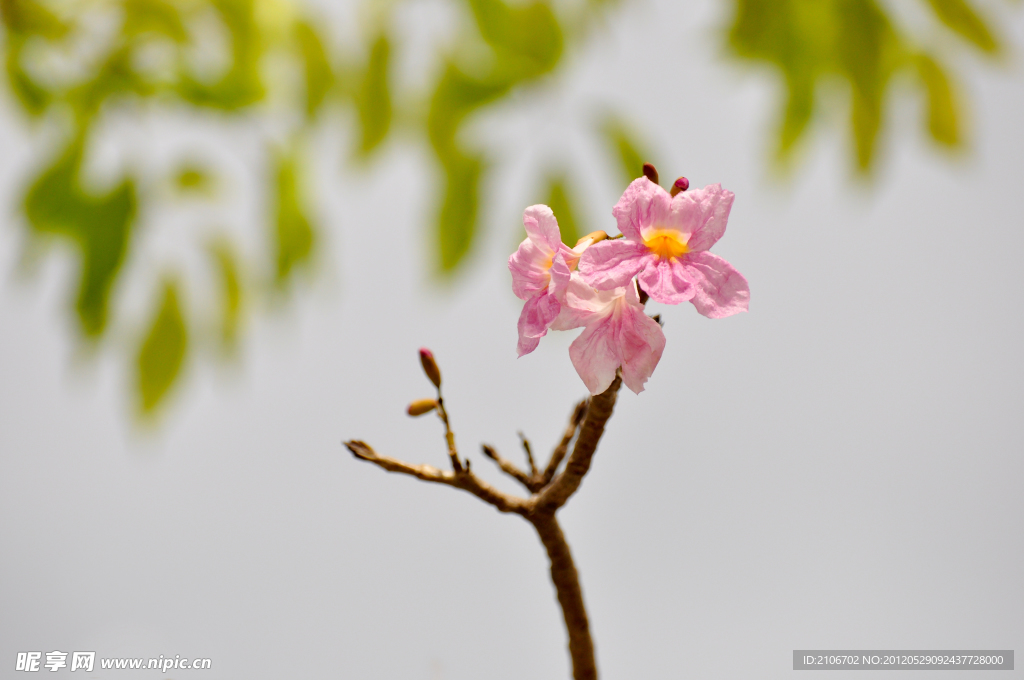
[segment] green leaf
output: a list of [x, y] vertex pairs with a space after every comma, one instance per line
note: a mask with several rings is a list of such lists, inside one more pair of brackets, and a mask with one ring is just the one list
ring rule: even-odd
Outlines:
[[617, 159], [621, 181], [626, 184], [643, 175], [643, 165], [647, 162], [653, 162], [652, 158], [643, 150], [635, 137], [620, 119], [613, 117], [608, 117], [601, 126], [601, 132]]
[[778, 153], [780, 161], [786, 159], [806, 132], [817, 107], [816, 89], [819, 83], [837, 76], [848, 83], [851, 89], [850, 128], [854, 142], [854, 156], [858, 168], [867, 171], [872, 166], [881, 129], [886, 92], [895, 70], [907, 64], [908, 46], [893, 29], [888, 17], [874, 0], [736, 0], [737, 12], [729, 32], [729, 49], [742, 58], [769, 63], [782, 73], [787, 90], [778, 133]]
[[210, 172], [202, 166], [191, 162], [186, 162], [175, 171], [173, 178], [174, 187], [180, 192], [187, 193], [212, 194], [215, 184], [214, 179]]
[[132, 51], [126, 46], [110, 53], [93, 78], [75, 88], [68, 95], [68, 100], [74, 108], [80, 121], [88, 121], [96, 115], [102, 105], [112, 97], [123, 94], [134, 94], [144, 97], [154, 95], [157, 90], [137, 73], [132, 63]]
[[259, 71], [259, 66], [265, 47], [259, 33], [254, 14], [254, 0], [214, 0], [213, 4], [230, 35], [232, 59], [230, 68], [218, 82], [211, 84], [203, 83], [186, 74], [178, 88], [178, 95], [196, 106], [208, 107], [232, 111], [251, 105], [263, 99], [266, 93]]
[[437, 239], [439, 259], [442, 272], [451, 272], [461, 263], [469, 251], [475, 234], [478, 213], [480, 181], [484, 166], [482, 157], [470, 157], [452, 153], [442, 159], [446, 176], [445, 192], [437, 223]]
[[546, 205], [551, 208], [556, 218], [561, 234], [562, 240], [570, 247], [574, 247], [578, 241], [586, 232], [580, 228], [577, 218], [577, 211], [573, 208], [573, 204], [567, 184], [568, 180], [565, 173], [558, 173], [550, 176], [547, 185], [547, 194]]
[[138, 353], [136, 365], [137, 373], [137, 395], [142, 414], [149, 415], [161, 404], [177, 380], [182, 369], [188, 346], [188, 335], [180, 304], [176, 281], [169, 279], [164, 281], [159, 308]]
[[432, 98], [427, 119], [427, 130], [431, 144], [444, 172], [444, 188], [436, 228], [438, 262], [441, 272], [449, 273], [455, 270], [470, 250], [477, 228], [480, 199], [480, 185], [485, 166], [482, 155], [467, 153], [460, 148], [456, 138], [463, 121], [473, 111], [498, 98], [508, 90], [508, 81], [497, 78], [485, 80], [474, 79], [466, 75], [453, 64], [449, 62]]
[[179, 43], [185, 43], [189, 37], [181, 18], [178, 8], [171, 4], [162, 0], [121, 0], [124, 13], [124, 23], [122, 29], [122, 35], [126, 37], [133, 37], [150, 32], [165, 36]]
[[815, 101], [813, 75], [801, 73], [793, 73], [788, 78], [788, 94], [783, 116], [783, 121], [780, 127], [778, 151], [780, 159], [785, 159], [792, 151], [806, 130], [813, 113]]
[[427, 119], [427, 132], [432, 145], [438, 154], [450, 153], [457, 146], [455, 141], [459, 128], [469, 114], [489, 103], [496, 101], [510, 89], [509, 81], [499, 78], [478, 79], [468, 76], [454, 63], [448, 62], [432, 96]]
[[431, 98], [427, 118], [427, 133], [433, 149], [445, 173], [444, 188], [436, 228], [439, 264], [442, 272], [453, 272], [470, 251], [478, 227], [481, 180], [486, 168], [483, 154], [461, 148], [458, 138], [460, 129], [473, 113], [507, 95], [514, 87], [549, 72], [558, 64], [563, 52], [563, 32], [548, 3], [540, 2], [524, 5], [510, 5], [498, 0], [466, 0], [472, 11], [482, 38], [494, 51], [494, 62], [489, 72], [479, 76], [470, 75], [454, 60], [448, 60]]
[[65, 36], [69, 29], [68, 24], [59, 19], [43, 4], [34, 0], [0, 0], [0, 17], [7, 29], [13, 33], [23, 36], [38, 36], [48, 40], [55, 40]]
[[934, 59], [927, 55], [923, 54], [917, 57], [918, 73], [926, 89], [927, 97], [927, 126], [931, 135], [937, 142], [951, 147], [959, 144], [961, 140], [958, 123], [957, 107], [954, 95], [944, 71]]
[[495, 51], [499, 63], [497, 70], [505, 71], [513, 82], [538, 76], [553, 69], [561, 56], [563, 47], [563, 35], [557, 19], [548, 4], [539, 2], [521, 6], [511, 6], [499, 0], [466, 0], [472, 10], [482, 37]]
[[334, 76], [326, 51], [319, 36], [309, 23], [303, 21], [296, 24], [296, 35], [304, 67], [306, 90], [306, 114], [308, 118], [312, 118], [318, 110], [333, 84]]
[[279, 287], [285, 286], [296, 267], [307, 265], [311, 258], [315, 244], [314, 230], [301, 205], [295, 153], [278, 157], [276, 172], [276, 199], [274, 240], [276, 265], [275, 280]]
[[37, 234], [51, 234], [68, 239], [78, 247], [82, 261], [78, 292], [75, 305], [81, 327], [86, 335], [95, 337], [101, 335], [106, 325], [110, 293], [127, 254], [137, 203], [134, 181], [127, 179], [107, 194], [96, 196], [85, 193], [78, 179], [83, 153], [82, 140], [78, 137], [51, 167], [42, 173], [30, 187], [25, 198], [25, 212], [31, 227]]
[[390, 128], [392, 113], [389, 78], [390, 41], [386, 34], [381, 33], [372, 44], [360, 85], [354, 96], [354, 101], [357, 109], [360, 127], [359, 155], [364, 157], [368, 155], [383, 142]]
[[987, 24], [966, 0], [927, 0], [942, 23], [984, 52], [995, 53], [999, 51], [999, 45]]
[[210, 254], [213, 259], [219, 278], [222, 315], [221, 322], [221, 338], [223, 346], [227, 349], [232, 349], [237, 343], [243, 308], [243, 293], [238, 256], [232, 245], [225, 239], [219, 239], [210, 244]]
[[9, 83], [18, 99], [27, 112], [33, 116], [38, 116], [43, 113], [52, 101], [51, 93], [37, 84], [21, 66], [20, 60], [22, 40], [13, 36], [8, 36], [9, 43], [5, 61], [5, 65]]

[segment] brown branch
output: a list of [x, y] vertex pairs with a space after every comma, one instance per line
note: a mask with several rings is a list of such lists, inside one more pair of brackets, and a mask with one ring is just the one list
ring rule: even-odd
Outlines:
[[533, 475], [528, 475], [502, 456], [490, 445], [485, 444], [481, 447], [484, 455], [495, 463], [502, 472], [516, 480], [532, 493], [538, 491], [544, 484], [539, 484]]
[[524, 515], [530, 511], [531, 504], [522, 498], [499, 491], [474, 475], [467, 461], [465, 465], [454, 471], [443, 471], [428, 465], [413, 465], [397, 459], [379, 455], [367, 444], [361, 441], [354, 440], [343, 442], [347, 449], [357, 458], [374, 464], [387, 471], [409, 475], [424, 481], [443, 484], [466, 491], [495, 507], [500, 511]]
[[[483, 453], [497, 464], [501, 470], [531, 490], [534, 495], [526, 499], [499, 491], [474, 475], [468, 460], [460, 461], [447, 415], [438, 389], [438, 413], [445, 427], [445, 438], [453, 471], [443, 471], [428, 465], [414, 465], [378, 454], [366, 443], [355, 440], [344, 442], [345, 446], [357, 458], [374, 464], [386, 471], [409, 475], [424, 481], [442, 484], [467, 491], [503, 512], [519, 514], [534, 526], [549, 557], [551, 576], [567, 629], [574, 680], [597, 680], [597, 672], [593, 644], [577, 571], [569, 548], [555, 515], [579, 487], [590, 466], [606, 423], [612, 413], [621, 384], [621, 375], [617, 376], [604, 392], [578, 404], [562, 437], [543, 473], [536, 469], [528, 441], [522, 437], [532, 474], [528, 474], [503, 458], [491, 446], [483, 445]], [[563, 472], [557, 472], [574, 436], [576, 440]]]
[[604, 430], [605, 425], [613, 410], [621, 383], [621, 376], [617, 375], [611, 385], [602, 393], [591, 398], [587, 409], [586, 416], [564, 470], [551, 481], [538, 495], [531, 499], [535, 512], [552, 513], [566, 503], [571, 496], [579, 487], [584, 476], [589, 470], [594, 453]]
[[553, 513], [526, 517], [536, 529], [549, 557], [551, 576], [562, 611], [569, 638], [569, 649], [572, 665], [574, 680], [597, 680], [597, 673], [593, 642], [589, 629], [589, 623], [584, 603], [578, 575], [568, 544]]
[[586, 414], [589, 400], [583, 400], [576, 405], [561, 440], [554, 450], [542, 476], [543, 485], [550, 483], [567, 452], [570, 444]]

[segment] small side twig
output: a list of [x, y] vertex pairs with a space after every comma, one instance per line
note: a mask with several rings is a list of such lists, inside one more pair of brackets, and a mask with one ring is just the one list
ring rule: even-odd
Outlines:
[[538, 489], [536, 481], [532, 475], [528, 475], [502, 456], [490, 445], [482, 444], [482, 453], [496, 464], [502, 472], [514, 479], [524, 486], [529, 492], [536, 492]]
[[537, 477], [538, 471], [534, 460], [530, 443], [523, 433], [521, 431], [517, 433], [521, 441], [521, 444], [525, 452], [530, 469], [530, 473], [531, 477]]
[[570, 444], [586, 414], [589, 400], [585, 399], [576, 405], [561, 440], [554, 450], [542, 476], [543, 485], [547, 485], [552, 480], [567, 452]]
[[356, 440], [344, 441], [345, 447], [357, 458], [374, 464], [386, 471], [409, 475], [424, 481], [447, 485], [466, 491], [493, 506], [500, 511], [523, 515], [529, 512], [530, 504], [525, 499], [497, 490], [473, 474], [468, 464], [455, 471], [443, 471], [429, 465], [413, 465], [400, 460], [377, 454], [367, 443]]
[[437, 391], [438, 395], [437, 404], [437, 413], [443, 424], [445, 429], [445, 438], [450, 459], [454, 470], [458, 472], [463, 470], [463, 466], [460, 460], [455, 446], [454, 435], [450, 426], [448, 415], [445, 409], [439, 385]]

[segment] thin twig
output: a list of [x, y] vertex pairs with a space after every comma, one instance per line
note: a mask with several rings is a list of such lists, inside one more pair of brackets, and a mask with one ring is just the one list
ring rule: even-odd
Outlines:
[[456, 471], [443, 471], [428, 465], [413, 465], [397, 459], [379, 455], [365, 442], [354, 440], [343, 442], [347, 449], [357, 458], [374, 464], [388, 471], [409, 475], [428, 482], [439, 483], [467, 491], [501, 511], [524, 515], [529, 512], [531, 505], [525, 499], [497, 490], [473, 474], [468, 464]]
[[444, 425], [445, 431], [445, 439], [450, 460], [453, 468], [456, 472], [461, 471], [463, 467], [458, 455], [457, 450], [455, 446], [454, 435], [451, 429], [447, 412], [445, 409], [440, 387], [436, 389], [438, 394], [437, 404], [438, 402], [437, 411], [438, 415]]
[[528, 475], [502, 456], [490, 445], [485, 444], [481, 447], [484, 455], [497, 464], [500, 470], [517, 481], [532, 493], [539, 490], [538, 484], [532, 475]]
[[568, 450], [568, 447], [576, 433], [586, 413], [589, 400], [583, 400], [576, 405], [561, 440], [554, 450], [542, 476], [543, 485], [547, 485], [551, 481], [564, 457]]
[[521, 444], [525, 452], [530, 469], [530, 476], [535, 479], [538, 475], [538, 471], [534, 460], [530, 443], [523, 433], [521, 431], [517, 433], [521, 441]]

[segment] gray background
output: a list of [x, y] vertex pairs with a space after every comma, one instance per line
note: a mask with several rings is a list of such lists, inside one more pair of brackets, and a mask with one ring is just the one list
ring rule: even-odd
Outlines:
[[[324, 129], [316, 205], [328, 242], [321, 274], [294, 306], [256, 315], [238, 363], [224, 367], [200, 358], [158, 432], [142, 429], [129, 418], [126, 365], [115, 351], [83, 358], [64, 311], [73, 260], [55, 254], [27, 281], [14, 274], [23, 242], [13, 206], [46, 131], [30, 132], [6, 98], [0, 107], [0, 197], [9, 210], [0, 235], [0, 675], [12, 678], [16, 651], [93, 650], [99, 655], [211, 657], [214, 670], [165, 677], [459, 680], [568, 677], [565, 637], [541, 547], [526, 522], [499, 514], [465, 494], [399, 477], [353, 460], [339, 445], [343, 438], [363, 438], [388, 455], [444, 465], [440, 425], [402, 414], [407, 401], [430, 395], [415, 353], [424, 344], [439, 358], [458, 443], [484, 475], [498, 479], [477, 450], [482, 440], [517, 458], [515, 431], [521, 427], [542, 451], [552, 445], [583, 388], [567, 357], [573, 333], [554, 334], [526, 359], [514, 358], [519, 302], [511, 295], [506, 264], [522, 209], [540, 186], [535, 160], [570, 158], [587, 167], [586, 226], [611, 228], [610, 209], [622, 189], [585, 124], [609, 102], [627, 113], [657, 150], [663, 177], [687, 174], [697, 186], [719, 181], [737, 195], [727, 234], [715, 249], [752, 282], [751, 313], [710, 322], [687, 305], [662, 309], [668, 346], [644, 394], [623, 393], [589, 478], [561, 516], [582, 575], [604, 678], [789, 678], [793, 648], [1024, 648], [1024, 543], [1021, 262], [1024, 257], [1024, 91], [1020, 50], [996, 67], [967, 59], [973, 136], [971, 152], [954, 163], [922, 139], [917, 95], [896, 95], [889, 128], [899, 132], [871, 183], [851, 181], [846, 143], [834, 125], [819, 128], [792, 177], [782, 178], [767, 163], [777, 88], [722, 58], [716, 32], [725, 22], [720, 3], [645, 2], [626, 6], [556, 80], [479, 122], [478, 137], [510, 160], [494, 181], [489, 235], [468, 271], [453, 286], [430, 285], [422, 223], [433, 202], [425, 150], [392, 143], [367, 176], [337, 167], [348, 140], [336, 129]], [[226, 164], [247, 162], [246, 136], [162, 115], [116, 124], [99, 165], [133, 154], [157, 167], [179, 140], [211, 140]], [[149, 224], [140, 258], [118, 303], [129, 310], [150, 298], [145, 269], [189, 243], [186, 212]], [[410, 27], [442, 30], [437, 5], [423, 2], [408, 17]], [[258, 204], [240, 172], [229, 211], [258, 214]], [[1015, 45], [1024, 45], [1024, 13], [1002, 27]]]

